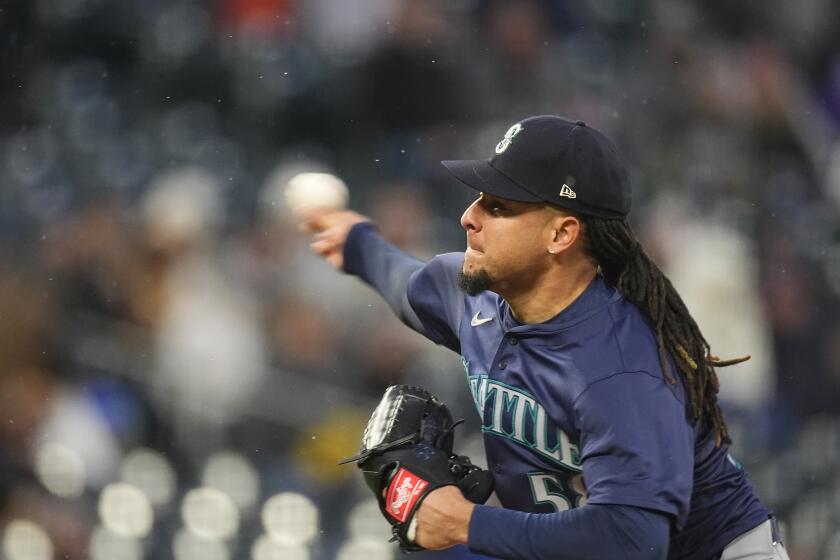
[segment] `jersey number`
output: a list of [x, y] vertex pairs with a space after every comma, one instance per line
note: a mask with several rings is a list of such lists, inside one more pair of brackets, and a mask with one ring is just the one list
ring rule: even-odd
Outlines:
[[559, 512], [583, 505], [587, 502], [581, 474], [564, 480], [554, 474], [543, 472], [537, 472], [528, 474], [532, 493], [536, 504], [551, 504], [554, 510]]

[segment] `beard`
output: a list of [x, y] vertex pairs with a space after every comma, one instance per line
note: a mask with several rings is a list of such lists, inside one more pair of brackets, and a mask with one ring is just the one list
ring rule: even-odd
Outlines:
[[458, 285], [460, 289], [470, 296], [474, 296], [482, 292], [490, 289], [493, 283], [492, 277], [483, 269], [473, 273], [466, 273], [462, 271], [458, 273]]

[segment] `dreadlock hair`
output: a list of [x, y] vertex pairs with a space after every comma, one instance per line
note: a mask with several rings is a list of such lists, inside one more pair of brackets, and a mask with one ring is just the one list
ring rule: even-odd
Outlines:
[[717, 402], [719, 382], [714, 368], [732, 365], [748, 360], [750, 356], [729, 360], [722, 360], [710, 354], [710, 347], [670, 280], [645, 253], [626, 220], [581, 216], [584, 227], [584, 248], [587, 254], [596, 261], [605, 280], [614, 287], [629, 301], [636, 305], [652, 322], [658, 345], [659, 359], [666, 381], [671, 384], [675, 383], [667, 357], [669, 352], [684, 379], [689, 399], [689, 409], [692, 420], [697, 421], [702, 416], [707, 418], [715, 432], [718, 446], [723, 441], [731, 442], [723, 413]]

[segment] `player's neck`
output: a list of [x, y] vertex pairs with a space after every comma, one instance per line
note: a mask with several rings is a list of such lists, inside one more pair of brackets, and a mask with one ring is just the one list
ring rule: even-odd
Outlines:
[[508, 303], [515, 318], [522, 323], [535, 324], [544, 322], [554, 317], [574, 302], [585, 290], [596, 275], [596, 269], [589, 261], [581, 260], [576, 265], [552, 267], [533, 280], [528, 289], [520, 291], [511, 291], [502, 295]]

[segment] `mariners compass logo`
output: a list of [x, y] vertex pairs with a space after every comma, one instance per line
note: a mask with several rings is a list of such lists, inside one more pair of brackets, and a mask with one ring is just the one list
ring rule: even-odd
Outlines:
[[510, 127], [505, 134], [503, 139], [498, 143], [495, 149], [496, 153], [499, 154], [503, 153], [509, 146], [513, 140], [516, 135], [523, 130], [523, 126], [518, 123]]

